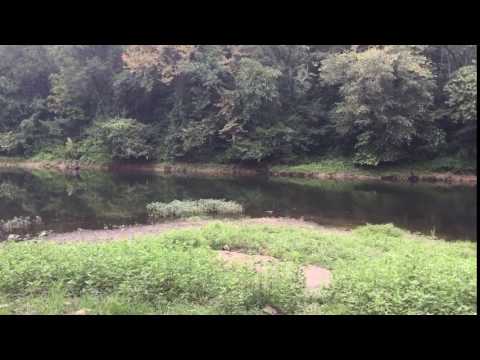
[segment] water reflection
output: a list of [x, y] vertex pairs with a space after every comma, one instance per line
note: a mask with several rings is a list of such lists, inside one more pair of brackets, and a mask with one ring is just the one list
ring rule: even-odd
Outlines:
[[400, 227], [429, 234], [433, 231], [440, 237], [476, 240], [476, 187], [445, 187], [441, 186], [358, 182], [311, 181], [305, 180], [287, 181], [278, 179], [250, 178], [222, 178], [166, 177], [145, 173], [135, 174], [119, 173], [83, 172], [79, 174], [63, 175], [53, 172], [40, 171], [34, 172], [3, 170], [0, 174], [0, 219], [6, 220], [18, 216], [41, 216], [47, 228], [58, 232], [69, 231], [79, 228], [102, 228], [107, 225], [142, 223], [147, 222], [145, 204], [152, 201], [171, 201], [176, 199], [223, 198], [236, 201], [244, 205], [248, 216], [286, 216], [311, 220], [321, 224], [348, 227], [368, 223], [384, 223], [391, 222]]

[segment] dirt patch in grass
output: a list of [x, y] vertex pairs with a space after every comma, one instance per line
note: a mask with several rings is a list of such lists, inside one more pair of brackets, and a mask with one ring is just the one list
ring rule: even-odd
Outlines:
[[233, 251], [227, 251], [223, 250], [219, 251], [219, 255], [222, 260], [228, 263], [237, 264], [245, 264], [254, 265], [257, 272], [263, 271], [265, 266], [269, 264], [278, 263], [279, 260], [270, 256], [260, 255], [251, 255], [239, 252]]
[[320, 287], [329, 286], [332, 280], [332, 273], [327, 269], [314, 265], [310, 265], [303, 268], [306, 280], [306, 289], [316, 289]]
[[[223, 251], [219, 251], [219, 255], [222, 260], [228, 263], [237, 264], [247, 264], [255, 266], [255, 270], [258, 272], [262, 272], [267, 265], [275, 263], [280, 263], [280, 260], [270, 256], [260, 255], [251, 255], [239, 252], [227, 251], [221, 250]], [[313, 265], [303, 266], [302, 268], [305, 278], [307, 290], [313, 290], [330, 285], [332, 280], [332, 273], [327, 269]]]

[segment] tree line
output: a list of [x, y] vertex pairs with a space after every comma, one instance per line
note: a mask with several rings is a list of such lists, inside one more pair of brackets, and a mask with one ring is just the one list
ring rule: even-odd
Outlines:
[[476, 158], [477, 94], [476, 45], [122, 45], [0, 45], [0, 155], [29, 157], [43, 152], [59, 154], [69, 159], [142, 160], [241, 163], [291, 162], [328, 155], [350, 156], [356, 164], [367, 166], [430, 158], [447, 155], [469, 158]]

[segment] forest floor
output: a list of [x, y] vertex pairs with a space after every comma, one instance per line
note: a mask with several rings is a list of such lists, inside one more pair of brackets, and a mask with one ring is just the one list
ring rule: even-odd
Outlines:
[[173, 164], [165, 163], [123, 163], [101, 164], [89, 162], [84, 162], [35, 160], [19, 158], [10, 158], [0, 157], [0, 167], [14, 167], [30, 169], [47, 169], [63, 171], [81, 171], [82, 169], [124, 171], [135, 172], [156, 172], [164, 174], [215, 176], [246, 176], [265, 175], [273, 177], [279, 177], [342, 180], [376, 180], [392, 182], [419, 182], [448, 184], [477, 185], [476, 166], [464, 166], [456, 164], [449, 166], [441, 166], [438, 161], [415, 163], [411, 165], [391, 166], [368, 169], [355, 167], [350, 161], [330, 159], [310, 163], [295, 165], [278, 165], [260, 168], [231, 165], [204, 163], [200, 164], [178, 163]]
[[262, 219], [212, 220], [185, 219], [162, 224], [128, 227], [124, 229], [92, 231], [83, 230], [67, 234], [57, 234], [26, 242], [4, 242], [0, 247], [0, 314], [70, 314], [74, 315], [117, 314], [256, 314], [477, 314], [476, 243], [463, 241], [451, 242], [413, 234], [390, 225], [368, 225], [349, 230], [333, 229], [294, 219], [266, 218]]

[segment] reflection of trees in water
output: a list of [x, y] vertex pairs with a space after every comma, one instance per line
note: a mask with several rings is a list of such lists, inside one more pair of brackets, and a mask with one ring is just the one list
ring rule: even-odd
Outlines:
[[[101, 227], [105, 224], [133, 223], [146, 221], [145, 204], [155, 201], [168, 202], [177, 199], [181, 200], [207, 198], [222, 198], [239, 202], [245, 206], [247, 216], [266, 216], [265, 211], [273, 211], [274, 216], [304, 217], [328, 225], [349, 226], [359, 224], [392, 222], [399, 226], [428, 233], [435, 226], [438, 234], [450, 234], [456, 237], [463, 236], [476, 237], [476, 189], [466, 188], [444, 188], [416, 185], [323, 181], [309, 182], [271, 181], [253, 178], [224, 178], [164, 177], [151, 174], [114, 174], [103, 172], [83, 172], [78, 176], [69, 176], [48, 172], [9, 172], [0, 174], [0, 190], [4, 183], [6, 197], [0, 193], [0, 218], [10, 218], [14, 216], [42, 216], [46, 223], [65, 231], [81, 227]], [[15, 197], [9, 195], [16, 186]]]
[[333, 191], [324, 190], [329, 186], [315, 186], [311, 183], [291, 186], [309, 188], [308, 194], [312, 199], [328, 202], [328, 195], [323, 196], [322, 192], [333, 194], [337, 201], [336, 205], [329, 203], [327, 211], [321, 207], [312, 210], [322, 217], [338, 212], [339, 216], [343, 210], [351, 209], [347, 222], [362, 224], [366, 222], [379, 223], [392, 222], [399, 226], [428, 233], [435, 227], [437, 233], [459, 237], [465, 237], [476, 238], [476, 188], [464, 187], [454, 187], [446, 188], [430, 186], [414, 186], [406, 184], [358, 183], [351, 185], [345, 184], [344, 192], [337, 188]]

